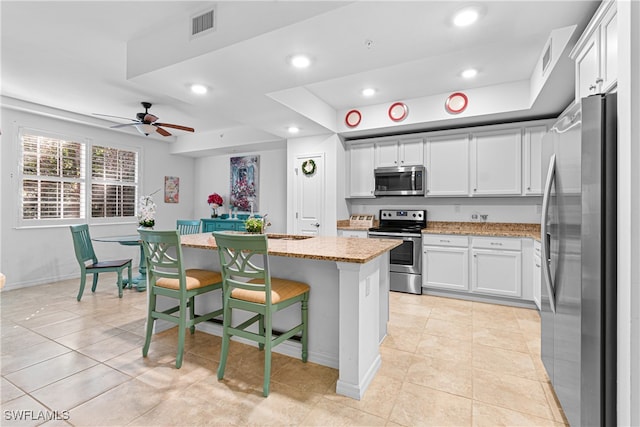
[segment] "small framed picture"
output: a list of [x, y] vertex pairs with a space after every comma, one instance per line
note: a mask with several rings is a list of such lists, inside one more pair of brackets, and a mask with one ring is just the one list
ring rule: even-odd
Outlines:
[[165, 176], [164, 187], [164, 199], [165, 203], [179, 203], [179, 177], [169, 176]]

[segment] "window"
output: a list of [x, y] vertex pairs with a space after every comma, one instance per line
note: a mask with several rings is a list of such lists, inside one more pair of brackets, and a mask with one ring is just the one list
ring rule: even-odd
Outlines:
[[87, 218], [86, 208], [87, 202], [91, 205], [90, 219], [133, 219], [136, 215], [136, 198], [138, 182], [138, 152], [102, 145], [92, 145], [86, 141], [79, 142], [67, 137], [36, 131], [21, 129], [20, 138], [22, 153], [21, 178], [22, 186], [21, 215], [22, 225], [41, 225], [44, 220], [70, 221]]
[[54, 137], [25, 132], [21, 134], [22, 148], [22, 220], [43, 219], [76, 219], [84, 217], [84, 192], [85, 176], [84, 161], [86, 144]]
[[137, 166], [137, 152], [101, 146], [93, 146], [91, 160], [92, 171], [91, 186], [91, 218], [97, 218], [132, 217], [136, 215]]

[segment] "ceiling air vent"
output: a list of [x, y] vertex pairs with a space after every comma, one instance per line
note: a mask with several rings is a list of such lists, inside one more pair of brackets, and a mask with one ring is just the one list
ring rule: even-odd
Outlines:
[[215, 30], [215, 9], [206, 12], [192, 18], [191, 31], [191, 35], [192, 37], [201, 35]]
[[542, 57], [542, 72], [543, 76], [544, 74], [547, 70], [552, 58], [551, 52], [552, 40], [550, 39]]

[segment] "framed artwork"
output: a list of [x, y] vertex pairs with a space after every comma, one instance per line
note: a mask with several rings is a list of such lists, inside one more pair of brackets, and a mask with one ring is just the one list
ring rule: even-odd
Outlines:
[[259, 211], [259, 200], [258, 196], [259, 186], [259, 155], [248, 155], [250, 156], [234, 157], [230, 157], [230, 203], [232, 207], [236, 207], [241, 211], [255, 211]]
[[179, 177], [165, 176], [164, 185], [164, 203], [179, 203]]

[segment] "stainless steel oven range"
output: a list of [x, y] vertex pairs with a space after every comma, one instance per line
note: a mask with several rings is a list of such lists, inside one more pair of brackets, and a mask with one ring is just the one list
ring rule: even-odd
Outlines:
[[372, 238], [399, 239], [404, 243], [390, 251], [390, 287], [392, 291], [396, 291], [417, 294], [422, 294], [422, 280], [421, 275], [422, 263], [421, 259], [422, 249], [422, 235], [421, 230], [427, 226], [427, 210], [410, 210], [382, 209], [379, 214], [380, 222], [379, 227], [369, 228], [368, 236]]

